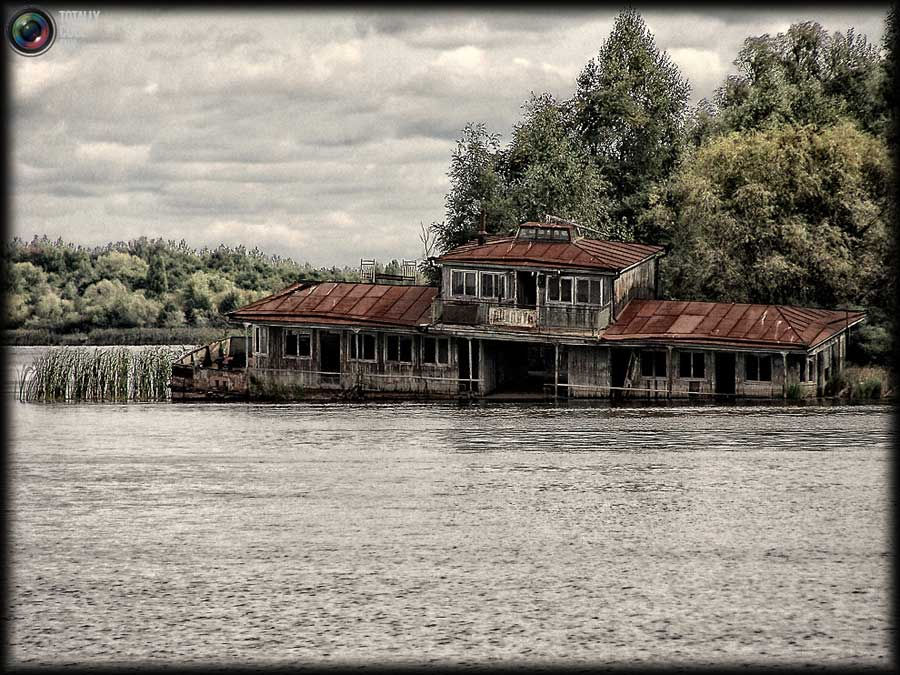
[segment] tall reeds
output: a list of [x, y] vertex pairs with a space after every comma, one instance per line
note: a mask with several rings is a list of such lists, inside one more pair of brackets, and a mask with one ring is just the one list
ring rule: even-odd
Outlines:
[[177, 350], [167, 347], [152, 347], [137, 349], [120, 348], [56, 347], [35, 358], [19, 377], [18, 398], [22, 401], [53, 402], [72, 401], [160, 401], [168, 399], [172, 365], [178, 354]]

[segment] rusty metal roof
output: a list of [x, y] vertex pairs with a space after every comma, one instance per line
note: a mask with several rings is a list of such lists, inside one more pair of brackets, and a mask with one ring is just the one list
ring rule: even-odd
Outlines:
[[695, 343], [706, 343], [725, 346], [758, 346], [788, 348], [809, 348], [836, 334], [841, 330], [864, 319], [865, 312], [815, 309], [776, 305], [650, 300], [631, 300], [616, 321], [601, 335], [604, 341], [648, 340], [666, 342], [677, 341]]
[[236, 321], [299, 323], [360, 324], [382, 326], [417, 326], [431, 321], [431, 304], [438, 292], [437, 288], [430, 286], [403, 285], [341, 282], [298, 282], [276, 293], [228, 313], [229, 320]]
[[[437, 258], [439, 262], [467, 262], [506, 265], [539, 265], [557, 268], [583, 268], [610, 271], [620, 271], [664, 251], [663, 246], [582, 238], [567, 242], [547, 240], [521, 239], [511, 236], [497, 238], [489, 236], [485, 243], [466, 243]], [[553, 226], [537, 223], [525, 223], [521, 227], [532, 226], [549, 227]]]

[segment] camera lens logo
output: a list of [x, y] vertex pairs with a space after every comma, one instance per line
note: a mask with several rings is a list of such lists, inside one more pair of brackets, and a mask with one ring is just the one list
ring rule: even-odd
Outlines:
[[12, 17], [7, 28], [7, 37], [12, 48], [21, 55], [28, 56], [37, 56], [47, 51], [53, 43], [56, 37], [56, 26], [49, 12], [35, 8], [29, 8], [16, 12]]

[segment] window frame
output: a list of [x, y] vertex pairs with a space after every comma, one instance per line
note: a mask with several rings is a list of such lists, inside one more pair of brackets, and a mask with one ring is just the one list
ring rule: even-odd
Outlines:
[[[604, 307], [604, 280], [592, 277], [560, 274], [546, 274], [545, 294], [546, 304], [575, 305], [589, 307]], [[562, 290], [562, 283], [563, 279], [572, 281], [570, 300], [563, 299]], [[583, 284], [587, 284], [587, 301], [578, 300], [578, 287]], [[591, 300], [595, 288], [599, 297], [599, 303]], [[557, 299], [551, 297], [551, 287], [555, 288]]]
[[[421, 362], [423, 365], [438, 366], [449, 366], [450, 362], [450, 337], [427, 336], [423, 336], [420, 342]], [[434, 345], [434, 361], [428, 361], [426, 357], [426, 346], [430, 340]], [[445, 361], [440, 361], [440, 342], [446, 343]]]
[[[384, 363], [391, 363], [409, 365], [413, 364], [415, 347], [414, 342], [414, 336], [409, 335], [395, 334], [385, 334], [384, 347]], [[401, 344], [405, 340], [409, 340], [409, 360], [407, 361], [402, 359], [403, 351]], [[397, 359], [391, 358], [390, 349], [391, 340], [397, 340]]]
[[[253, 325], [253, 355], [268, 356], [269, 336], [268, 326], [262, 325]], [[260, 351], [260, 344], [265, 341], [265, 351]], [[265, 340], [261, 339], [261, 335], [265, 337]]]
[[[468, 298], [478, 298], [479, 290], [478, 278], [479, 276], [478, 271], [474, 270], [458, 269], [451, 269], [451, 297]], [[475, 278], [474, 286], [474, 290], [472, 294], [466, 294], [467, 283], [466, 283], [467, 275], [471, 275]], [[462, 275], [462, 293], [456, 293], [456, 275]]]
[[[767, 354], [749, 353], [744, 355], [744, 360], [745, 382], [769, 383], [773, 382], [772, 361], [772, 354]], [[762, 379], [762, 364], [764, 360], [768, 362], [768, 379]], [[750, 367], [751, 359], [755, 360], [756, 378], [750, 377]]]
[[[483, 299], [492, 299], [501, 300], [506, 299], [506, 274], [502, 272], [481, 271], [479, 274], [478, 285], [478, 296]], [[485, 280], [489, 276], [491, 280], [492, 292], [491, 296], [484, 293]], [[502, 294], [497, 293], [498, 287], [502, 287]]]
[[[376, 333], [359, 331], [361, 332], [354, 332], [350, 334], [351, 340], [348, 350], [349, 356], [349, 360], [359, 362], [378, 363], [378, 337]], [[370, 336], [373, 340], [372, 358], [360, 358], [358, 351], [362, 351], [365, 354], [364, 340], [358, 340], [360, 338], [365, 338]], [[361, 350], [357, 350], [357, 340], [362, 348]]]
[[[643, 349], [640, 353], [640, 359], [641, 377], [649, 379], [658, 379], [667, 377], [667, 369], [666, 358], [667, 350]], [[646, 354], [653, 354], [652, 369], [654, 374], [645, 374], [645, 369], [644, 367]], [[662, 373], [657, 372], [657, 366], [662, 364]]]
[[[312, 331], [303, 329], [296, 329], [286, 328], [284, 334], [282, 356], [287, 359], [308, 360], [312, 358]], [[295, 334], [298, 338], [297, 343], [297, 354], [289, 354], [287, 348], [288, 337]], [[308, 338], [307, 347], [307, 354], [300, 354], [300, 342], [299, 338], [301, 335]]]
[[[687, 350], [679, 351], [679, 368], [678, 373], [679, 379], [688, 380], [706, 380], [706, 375], [705, 371], [706, 367], [706, 363], [705, 353], [701, 351]], [[684, 357], [689, 357], [689, 375], [682, 375], [682, 369], [683, 361]], [[701, 374], [696, 374], [696, 365], [699, 360], [701, 370]]]

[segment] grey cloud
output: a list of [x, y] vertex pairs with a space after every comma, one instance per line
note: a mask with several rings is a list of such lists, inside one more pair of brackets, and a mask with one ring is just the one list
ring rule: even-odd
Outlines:
[[[506, 142], [530, 92], [549, 91], [562, 100], [573, 93], [576, 74], [606, 39], [617, 9], [565, 10], [548, 11], [309, 11], [265, 13], [265, 20], [276, 20], [282, 39], [272, 42], [257, 12], [104, 11], [94, 39], [60, 43], [41, 58], [12, 60], [12, 234], [61, 236], [90, 244], [145, 235], [187, 240], [191, 245], [243, 244], [321, 264], [356, 264], [361, 256], [408, 257], [418, 254], [417, 223], [442, 220], [449, 157], [466, 122], [484, 122]], [[660, 47], [668, 50], [695, 87], [693, 99], [710, 94], [727, 72], [744, 38], [789, 25], [792, 16], [818, 17], [829, 30], [855, 26], [878, 41], [884, 12], [868, 8], [847, 24], [849, 12], [812, 9], [676, 12], [638, 8], [650, 24]]]

